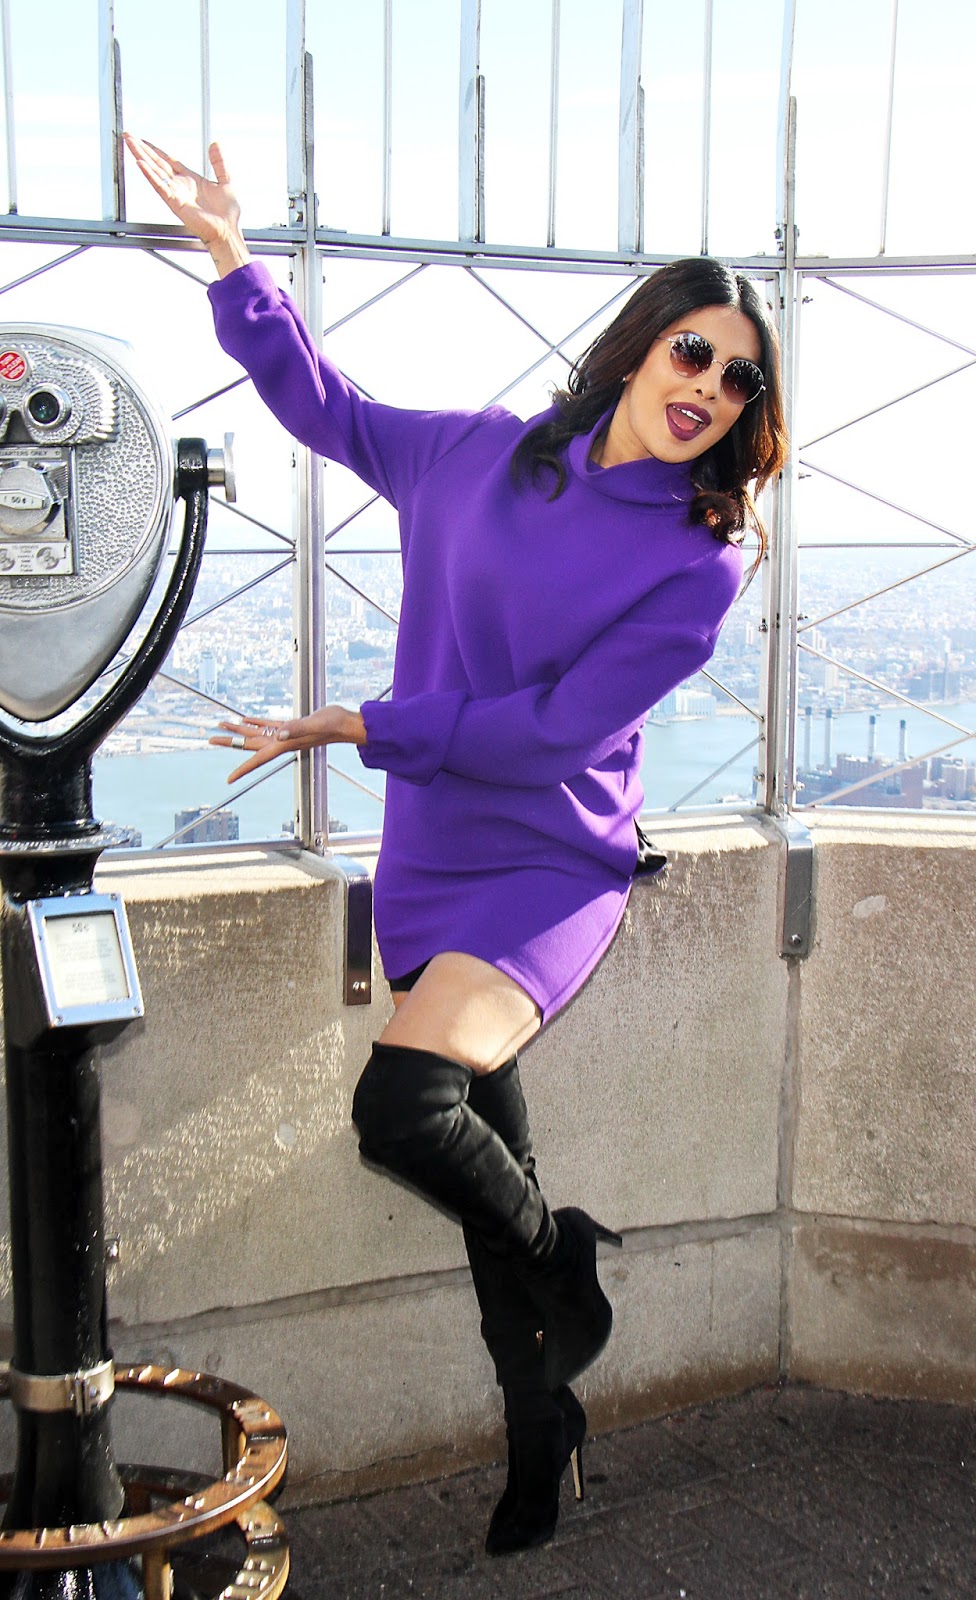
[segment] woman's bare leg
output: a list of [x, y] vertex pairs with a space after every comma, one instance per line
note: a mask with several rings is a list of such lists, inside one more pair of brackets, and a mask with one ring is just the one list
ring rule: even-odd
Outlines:
[[462, 953], [448, 952], [434, 956], [411, 991], [394, 996], [395, 1013], [380, 1037], [380, 1043], [430, 1051], [467, 1066], [479, 1074], [493, 1071], [529, 1042], [542, 1025], [538, 1006], [516, 982], [485, 961]]

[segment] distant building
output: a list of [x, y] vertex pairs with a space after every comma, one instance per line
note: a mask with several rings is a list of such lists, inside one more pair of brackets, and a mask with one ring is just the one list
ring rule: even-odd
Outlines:
[[711, 693], [694, 690], [686, 690], [678, 689], [676, 693], [676, 711], [678, 716], [695, 717], [709, 717], [715, 714], [717, 707], [716, 699]]
[[198, 688], [202, 693], [213, 696], [217, 690], [217, 670], [216, 659], [212, 651], [206, 650], [200, 654], [198, 666]]
[[228, 809], [222, 809], [208, 813], [206, 807], [178, 811], [174, 821], [174, 831], [180, 834], [180, 842], [193, 844], [204, 843], [232, 842], [239, 840], [239, 819], [236, 813]]

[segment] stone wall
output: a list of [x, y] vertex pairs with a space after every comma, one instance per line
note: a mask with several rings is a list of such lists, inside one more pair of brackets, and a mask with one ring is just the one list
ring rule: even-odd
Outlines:
[[[544, 1188], [554, 1204], [579, 1203], [625, 1234], [625, 1250], [606, 1255], [600, 1268], [616, 1310], [615, 1338], [581, 1386], [596, 1428], [788, 1375], [876, 1392], [976, 1398], [974, 1124], [971, 968], [976, 838], [965, 821], [816, 820], [816, 926], [810, 958], [784, 961], [778, 953], [785, 847], [776, 828], [760, 819], [716, 818], [654, 826], [673, 861], [666, 882], [639, 880], [615, 945], [582, 994], [524, 1054], [523, 1072]], [[97, 883], [125, 894], [148, 1015], [103, 1054], [107, 1229], [122, 1241], [109, 1281], [115, 1355], [209, 1369], [253, 1388], [283, 1412], [291, 1436], [291, 1494], [312, 1497], [415, 1479], [499, 1452], [499, 1406], [456, 1226], [361, 1164], [348, 1115], [353, 1086], [390, 1003], [377, 966], [371, 1007], [342, 1005], [342, 884], [331, 865], [309, 856], [240, 853], [106, 864]], [[154, 1458], [216, 1470], [217, 1443], [190, 1411], [122, 1397], [115, 1429], [120, 1457]]]

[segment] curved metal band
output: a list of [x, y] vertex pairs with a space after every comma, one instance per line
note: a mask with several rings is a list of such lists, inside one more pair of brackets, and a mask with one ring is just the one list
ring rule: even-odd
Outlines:
[[114, 1361], [110, 1358], [93, 1368], [72, 1373], [53, 1375], [27, 1374], [11, 1366], [9, 1370], [9, 1390], [11, 1399], [17, 1409], [37, 1413], [54, 1413], [66, 1411], [78, 1416], [88, 1415], [108, 1403], [115, 1390]]

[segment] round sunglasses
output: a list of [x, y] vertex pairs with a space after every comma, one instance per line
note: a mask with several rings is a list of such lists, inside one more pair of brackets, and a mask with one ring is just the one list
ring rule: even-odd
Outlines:
[[[717, 359], [712, 345], [705, 337], [693, 332], [684, 332], [671, 336], [664, 336], [669, 344], [672, 367], [680, 377], [689, 378], [700, 376], [708, 372]], [[753, 362], [744, 358], [734, 358], [727, 363], [717, 362], [722, 369], [721, 388], [726, 400], [738, 405], [744, 405], [756, 399], [765, 388], [762, 370]]]

